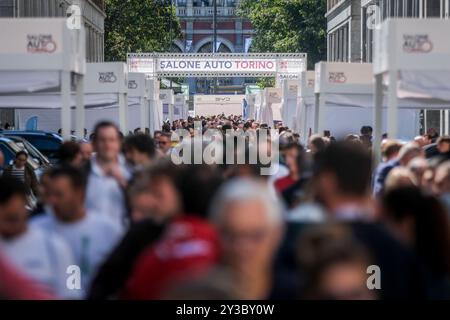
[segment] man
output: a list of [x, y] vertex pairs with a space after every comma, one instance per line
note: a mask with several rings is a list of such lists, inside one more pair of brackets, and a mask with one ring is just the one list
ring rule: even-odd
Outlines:
[[[129, 299], [158, 299], [171, 286], [191, 277], [200, 275], [217, 263], [219, 256], [219, 245], [216, 230], [205, 217], [211, 194], [217, 190], [217, 183], [214, 172], [209, 166], [177, 166], [168, 161], [150, 173], [150, 185], [157, 181], [167, 184], [163, 189], [157, 188], [147, 191], [161, 200], [162, 204], [154, 207], [160, 214], [160, 224], [166, 223], [164, 231], [159, 238], [142, 252], [135, 263], [131, 274], [123, 291], [122, 297]], [[135, 241], [135, 245], [128, 244], [128, 248], [140, 248], [140, 244]], [[142, 239], [151, 237], [149, 233], [140, 237]]]
[[127, 137], [124, 144], [124, 149], [125, 157], [130, 164], [136, 169], [141, 169], [150, 166], [152, 162], [155, 157], [155, 145], [154, 141], [150, 136], [142, 134], [138, 134]]
[[378, 196], [382, 193], [384, 189], [384, 185], [386, 178], [391, 170], [395, 167], [399, 166], [401, 164], [397, 158], [399, 152], [402, 147], [402, 145], [399, 141], [395, 140], [385, 140], [382, 144], [382, 155], [384, 161], [379, 164], [376, 169], [374, 174], [373, 185], [373, 189], [374, 195]]
[[161, 151], [163, 155], [170, 155], [171, 145], [171, 134], [167, 132], [162, 132], [157, 142], [159, 150]]
[[96, 214], [104, 215], [123, 229], [126, 227], [126, 215], [127, 211], [126, 207], [124, 190], [130, 177], [130, 173], [126, 167], [124, 157], [120, 154], [121, 148], [121, 139], [119, 130], [116, 125], [110, 122], [100, 122], [95, 126], [94, 133], [93, 143], [96, 153], [88, 164], [88, 182], [86, 196], [86, 209]]
[[439, 152], [441, 155], [448, 154], [450, 151], [450, 136], [442, 136], [437, 139], [437, 148]]
[[130, 208], [130, 217], [132, 222], [138, 222], [146, 219], [150, 219], [159, 224], [164, 223], [175, 215], [182, 211], [182, 205], [181, 200], [173, 182], [179, 172], [179, 168], [168, 160], [163, 160], [151, 168], [137, 174], [130, 182], [127, 192], [127, 197]]
[[73, 141], [66, 141], [60, 146], [59, 151], [59, 164], [62, 165], [69, 165], [77, 167], [81, 167], [83, 164], [83, 155], [82, 155], [80, 146], [77, 142]]
[[377, 266], [382, 270], [380, 296], [386, 299], [395, 299], [423, 297], [425, 293], [424, 291], [422, 274], [412, 252], [403, 246], [380, 225], [374, 221], [374, 216], [370, 199], [371, 161], [371, 156], [369, 151], [361, 145], [345, 143], [335, 143], [326, 148], [323, 152], [317, 155], [314, 173], [316, 197], [326, 210], [329, 220], [333, 220], [347, 229], [350, 234], [364, 246], [373, 258]]
[[28, 153], [22, 150], [16, 153], [15, 159], [13, 165], [7, 166], [3, 172], [3, 176], [9, 176], [19, 180], [25, 184], [26, 191], [28, 197], [37, 197], [39, 194], [38, 181], [36, 176], [33, 170], [27, 166]]
[[93, 152], [93, 148], [91, 143], [86, 141], [81, 141], [80, 144], [80, 150], [82, 157], [83, 164], [84, 163], [88, 163], [90, 160]]
[[118, 226], [104, 216], [86, 210], [84, 206], [86, 191], [86, 179], [84, 174], [78, 169], [71, 167], [62, 167], [52, 169], [49, 173], [49, 177], [51, 181], [49, 193], [49, 203], [53, 210], [54, 214], [37, 217], [32, 223], [41, 228], [50, 234], [56, 234], [65, 240], [68, 244], [76, 260], [76, 265], [80, 267], [81, 273], [81, 292], [85, 293], [89, 286], [92, 278], [100, 265], [107, 257], [121, 237], [121, 231]]
[[317, 134], [310, 136], [310, 138], [308, 140], [308, 149], [313, 155], [323, 150], [326, 146], [327, 145], [325, 139], [321, 136]]
[[81, 297], [78, 291], [69, 289], [66, 285], [68, 267], [75, 264], [72, 254], [66, 243], [62, 239], [55, 235], [47, 235], [39, 229], [28, 225], [27, 221], [28, 217], [28, 213], [26, 209], [26, 189], [22, 182], [11, 177], [2, 177], [0, 180], [0, 250], [17, 270], [36, 282], [60, 298], [79, 298]]
[[[221, 181], [219, 174], [210, 166], [205, 165], [193, 166], [178, 166], [169, 161], [161, 161], [150, 169], [140, 173], [136, 179], [130, 182], [128, 192], [131, 211], [132, 223], [129, 230], [120, 243], [101, 268], [92, 286], [89, 298], [94, 299], [105, 299], [112, 296], [116, 296], [133, 270], [136, 260], [146, 248], [158, 241], [158, 246], [164, 247], [172, 238], [166, 235], [166, 227], [174, 237], [181, 223], [186, 228], [180, 235], [182, 240], [188, 242], [200, 230], [209, 230], [209, 226], [194, 216], [206, 217], [211, 197], [216, 191]], [[168, 247], [163, 250], [166, 258], [157, 263], [164, 263], [166, 267], [185, 261], [189, 264], [192, 258], [196, 262], [203, 263], [203, 257], [196, 257], [198, 250], [186, 251], [186, 255], [170, 257], [174, 248]], [[146, 271], [144, 267], [143, 276], [149, 276], [150, 285], [154, 286], [154, 279], [159, 283], [169, 280], [178, 273], [173, 270], [155, 269], [151, 268]], [[164, 240], [159, 238], [164, 231], [165, 236]], [[180, 217], [181, 212], [186, 212], [185, 217]], [[198, 229], [194, 226], [204, 226], [205, 228]], [[157, 261], [150, 259], [152, 264]], [[145, 285], [141, 285], [144, 290]], [[159, 272], [163, 273], [160, 277]]]
[[270, 196], [270, 192], [266, 185], [252, 180], [244, 179], [238, 179], [228, 183], [220, 190], [211, 206], [211, 216], [217, 227], [219, 232], [223, 254], [223, 262], [225, 266], [229, 267], [239, 291], [245, 299], [255, 300], [273, 298], [292, 298], [289, 286], [284, 286], [285, 282], [274, 273], [274, 259], [283, 235], [283, 221], [280, 209], [277, 204]]

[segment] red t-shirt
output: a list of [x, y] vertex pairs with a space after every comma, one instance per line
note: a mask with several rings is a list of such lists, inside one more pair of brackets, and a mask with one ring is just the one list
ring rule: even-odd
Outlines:
[[0, 252], [0, 299], [25, 300], [52, 300], [57, 298], [50, 293], [47, 291], [40, 285], [29, 279], [13, 267]]
[[205, 271], [217, 263], [219, 258], [219, 241], [217, 233], [213, 226], [203, 219], [191, 216], [184, 216], [177, 219], [171, 223], [160, 240], [156, 243], [145, 250], [143, 254], [139, 257], [127, 282], [122, 294], [122, 298], [134, 300], [157, 299], [161, 297], [161, 295], [172, 283], [189, 278]]
[[277, 192], [281, 194], [284, 191], [291, 186], [297, 181], [293, 179], [288, 175], [275, 181], [274, 186], [275, 184], [275, 190], [276, 188]]

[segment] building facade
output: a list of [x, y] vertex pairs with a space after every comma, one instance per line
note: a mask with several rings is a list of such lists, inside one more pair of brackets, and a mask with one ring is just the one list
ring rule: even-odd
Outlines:
[[327, 20], [328, 52], [327, 50], [328, 61], [345, 62], [372, 62], [373, 57], [372, 53], [373, 47], [373, 31], [375, 24], [381, 22], [389, 17], [444, 18], [449, 18], [450, 8], [450, 0], [327, 0]]
[[[177, 15], [180, 20], [183, 38], [174, 41], [173, 52], [197, 53], [213, 53], [214, 31], [213, 17], [214, 11], [214, 0], [171, 0], [175, 6]], [[240, 0], [217, 0], [217, 38], [216, 51], [223, 53], [243, 53], [248, 51], [254, 31], [250, 22], [236, 15], [236, 8], [238, 7]], [[189, 79], [189, 84], [191, 93], [209, 93], [211, 88], [211, 81], [204, 79]], [[239, 87], [247, 80], [243, 79], [219, 79], [218, 82], [219, 87]]]
[[[104, 58], [104, 20], [106, 16], [105, 11], [105, 5], [104, 0], [0, 0], [0, 18], [13, 17], [66, 17], [68, 8], [73, 4], [77, 5], [81, 8], [81, 13], [86, 31], [86, 58], [87, 62], [103, 62]], [[14, 125], [14, 109], [2, 108], [0, 111], [0, 123], [2, 127], [6, 124]]]
[[86, 56], [87, 62], [102, 62], [104, 58], [104, 31], [105, 7], [104, 0], [0, 0], [0, 17], [66, 17], [68, 7], [74, 4], [80, 7], [86, 31]]
[[[445, 19], [449, 19], [450, 9], [450, 0], [327, 0], [327, 32], [328, 46], [327, 53], [328, 61], [335, 62], [373, 62], [373, 54], [374, 28], [378, 22], [379, 23], [390, 17], [440, 18]], [[424, 129], [434, 127], [442, 132], [443, 124], [443, 112], [430, 110], [422, 114], [422, 124]]]

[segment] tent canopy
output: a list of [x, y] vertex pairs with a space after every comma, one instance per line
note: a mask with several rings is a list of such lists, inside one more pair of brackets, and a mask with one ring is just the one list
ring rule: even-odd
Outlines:
[[[61, 125], [64, 138], [70, 138], [71, 126], [70, 96], [71, 92], [71, 80], [76, 80], [72, 83], [75, 87], [77, 111], [83, 109], [83, 76], [86, 71], [85, 48], [85, 32], [84, 27], [77, 29], [67, 29], [65, 18], [2, 18], [0, 22], [0, 30], [9, 30], [5, 32], [0, 32], [0, 91], [2, 99], [9, 95], [24, 94], [43, 91], [59, 92], [61, 96]], [[79, 125], [78, 131], [84, 129]]]
[[399, 128], [397, 123], [399, 102], [405, 99], [422, 103], [422, 109], [444, 109], [450, 107], [450, 43], [447, 36], [450, 31], [450, 21], [436, 18], [429, 19], [387, 19], [378, 27], [375, 33], [374, 52], [374, 70], [377, 113], [374, 120], [375, 138], [374, 142], [377, 149], [380, 143], [381, 132], [379, 115], [383, 99], [384, 87], [387, 87], [387, 92], [389, 109], [388, 114], [388, 133], [390, 137], [397, 137]]
[[[341, 138], [351, 133], [359, 133], [362, 126], [373, 124], [374, 109], [373, 66], [368, 63], [355, 63], [321, 62], [316, 65], [315, 95], [316, 94], [314, 115], [315, 131], [320, 133], [326, 130], [330, 130], [332, 135]], [[412, 101], [405, 101], [402, 107], [408, 110], [402, 111], [403, 126], [401, 134], [403, 138], [413, 138], [418, 132], [418, 110], [409, 110], [417, 106]], [[387, 101], [385, 101], [382, 106], [386, 109]], [[381, 120], [384, 114], [381, 114]]]

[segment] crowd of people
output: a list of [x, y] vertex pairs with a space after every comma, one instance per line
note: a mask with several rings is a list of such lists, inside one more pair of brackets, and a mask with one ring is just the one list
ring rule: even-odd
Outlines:
[[[311, 135], [304, 146], [300, 142], [302, 137], [280, 123], [271, 126], [237, 116], [218, 116], [185, 119], [167, 123], [151, 136], [138, 130], [124, 137], [114, 123], [104, 121], [97, 124], [89, 141], [67, 141], [60, 147], [60, 163], [47, 170], [38, 180], [26, 166], [27, 152], [18, 152], [15, 162], [4, 170], [0, 182], [0, 297], [6, 299], [275, 299], [450, 299], [450, 137], [438, 137], [434, 131], [406, 142], [385, 138], [382, 143], [382, 162], [375, 165], [372, 147], [372, 129], [366, 126], [340, 140], [329, 133]], [[236, 144], [234, 152], [246, 155], [246, 161], [193, 164], [175, 164], [171, 157], [181, 143], [191, 143], [209, 128], [223, 133], [223, 138], [212, 138], [218, 145], [240, 133], [248, 133], [242, 145]], [[272, 174], [263, 176], [260, 170], [268, 164], [248, 160], [251, 148], [262, 149], [273, 159], [279, 159]], [[173, 139], [173, 133], [180, 129], [188, 131], [192, 139]], [[37, 199], [35, 204], [30, 203], [31, 194]], [[273, 151], [274, 139], [278, 148]]]

